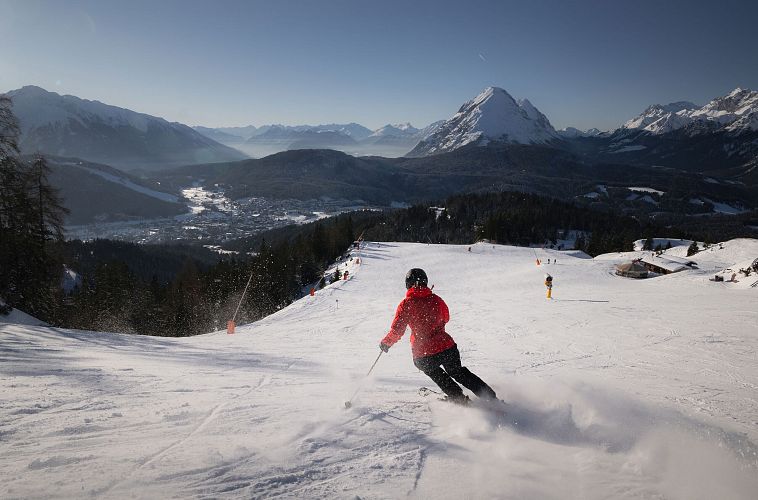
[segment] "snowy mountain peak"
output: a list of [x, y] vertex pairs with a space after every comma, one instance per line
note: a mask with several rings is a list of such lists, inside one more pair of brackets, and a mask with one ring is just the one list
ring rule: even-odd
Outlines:
[[511, 95], [503, 89], [498, 87], [488, 87], [473, 99], [464, 104], [459, 110], [458, 114], [474, 110], [493, 111], [515, 110], [520, 109], [519, 105]]
[[589, 137], [594, 137], [599, 135], [604, 132], [596, 128], [591, 128], [585, 131], [578, 129], [574, 127], [567, 127], [556, 131], [560, 136], [566, 138]]
[[72, 95], [62, 95], [34, 86], [26, 86], [6, 93], [13, 103], [13, 111], [18, 119], [21, 133], [20, 144], [22, 152], [29, 153], [39, 152], [53, 155], [74, 157], [124, 168], [141, 167], [146, 168], [244, 159], [245, 155], [209, 139], [183, 124], [169, 122], [164, 119], [91, 100], [82, 99]]
[[676, 101], [678, 102], [671, 103], [664, 105], [656, 104], [648, 108], [645, 112], [672, 112], [674, 113], [685, 110], [693, 110], [698, 108], [698, 105], [688, 101]]
[[758, 107], [758, 92], [747, 89], [737, 88], [727, 95], [723, 97], [719, 97], [714, 99], [703, 107], [700, 111], [703, 113], [714, 112], [720, 112], [741, 115], [754, 110]]
[[405, 123], [393, 124], [388, 124], [374, 131], [371, 135], [372, 137], [391, 136], [396, 136], [400, 137], [407, 136], [412, 136], [417, 134], [421, 131], [410, 124], [411, 123], [406, 122]]
[[445, 122], [432, 134], [409, 153], [409, 156], [423, 156], [451, 151], [470, 144], [485, 145], [491, 142], [534, 144], [544, 143], [559, 137], [545, 115], [543, 114], [526, 99], [517, 101], [504, 89], [497, 87], [488, 87], [473, 99], [463, 104], [455, 115]]
[[517, 103], [509, 93], [502, 88], [490, 86], [486, 88], [472, 100], [463, 105], [461, 109], [472, 104], [475, 105], [481, 105], [493, 99], [497, 100], [498, 99], [506, 100], [517, 105]]
[[36, 86], [25, 86], [20, 89], [10, 91], [7, 95], [11, 98], [14, 104], [14, 111], [19, 118], [22, 135], [31, 129], [53, 124], [64, 124], [70, 121], [78, 122], [83, 124], [93, 119], [98, 119], [117, 126], [131, 126], [145, 132], [148, 120], [155, 120], [168, 124], [165, 120], [122, 108], [105, 104], [95, 100], [88, 100], [70, 95], [61, 95]]
[[405, 123], [402, 123], [391, 125], [396, 128], [404, 131], [409, 130], [418, 131], [416, 130], [419, 130], [414, 127], [408, 122], [403, 122]]
[[684, 111], [689, 111], [698, 109], [697, 105], [688, 101], [680, 101], [664, 105], [656, 104], [652, 105], [647, 108], [638, 116], [633, 119], [626, 122], [622, 127], [623, 129], [636, 130], [644, 129], [650, 132], [656, 132], [661, 133], [666, 124], [671, 121], [673, 116]]
[[665, 105], [654, 105], [649, 107], [641, 114], [635, 118], [626, 122], [620, 129], [644, 131], [655, 134], [661, 134], [692, 126], [694, 134], [700, 130], [725, 130], [738, 133], [753, 130], [758, 130], [758, 92], [738, 87], [725, 96], [715, 98], [708, 103], [701, 107], [686, 101], [682, 101]]

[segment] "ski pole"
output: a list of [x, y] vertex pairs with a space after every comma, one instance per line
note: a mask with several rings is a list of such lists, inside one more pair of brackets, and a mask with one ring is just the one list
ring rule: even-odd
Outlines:
[[228, 321], [227, 326], [227, 334], [233, 334], [236, 326], [235, 320], [245, 296], [246, 293], [253, 277], [254, 272], [251, 272], [251, 274], [244, 289], [241, 297], [237, 307], [234, 313], [232, 320]]
[[[355, 391], [348, 401], [345, 402], [345, 408], [350, 408], [352, 405], [351, 401], [357, 395], [361, 388], [363, 380]], [[384, 351], [380, 350], [379, 354], [374, 362], [371, 366], [367, 373], [364, 377], [364, 379], [369, 376], [378, 362], [380, 358]]]

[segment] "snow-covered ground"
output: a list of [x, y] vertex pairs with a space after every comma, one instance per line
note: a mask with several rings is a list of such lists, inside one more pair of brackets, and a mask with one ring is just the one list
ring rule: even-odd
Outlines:
[[[677, 239], [665, 238], [653, 238], [652, 244], [653, 248], [659, 246], [663, 248], [670, 244], [672, 248], [667, 251], [667, 253], [672, 252], [674, 247], [684, 247], [685, 251], [691, 244], [692, 240]], [[641, 238], [640, 240], [636, 240], [633, 244], [633, 248], [637, 251], [641, 251], [644, 247], [646, 240]], [[605, 259], [605, 256], [601, 257]]]
[[[699, 269], [642, 281], [613, 276], [613, 265], [626, 259], [626, 253], [588, 260], [578, 253], [476, 244], [470, 247], [397, 243], [367, 244], [348, 281], [340, 281], [255, 324], [238, 327], [235, 336], [218, 333], [183, 339], [154, 338], [4, 324], [0, 328], [0, 498], [404, 498], [583, 498], [753, 499], [758, 487], [758, 291], [743, 278], [737, 283], [708, 281], [714, 272], [758, 255], [758, 240], [734, 240], [693, 256]], [[489, 383], [509, 406], [506, 416], [477, 405], [465, 409], [419, 394], [418, 388], [432, 383], [413, 367], [407, 337], [380, 358], [370, 379], [361, 380], [379, 352], [378, 345], [404, 292], [403, 279], [407, 268], [426, 268], [435, 291], [448, 302], [452, 317], [447, 329], [458, 343], [465, 364]], [[546, 300], [543, 273], [554, 275], [553, 300]], [[543, 262], [557, 258], [558, 264], [535, 266], [535, 251]], [[360, 387], [350, 410], [343, 403]]]
[[233, 202], [224, 196], [223, 192], [218, 191], [208, 191], [197, 183], [191, 188], [186, 188], [181, 191], [182, 195], [188, 202], [188, 206], [192, 214], [196, 215], [207, 210], [208, 207], [214, 207], [220, 212], [229, 212], [233, 211]]
[[662, 191], [647, 187], [634, 186], [632, 187], [628, 187], [627, 189], [634, 192], [653, 193], [660, 195], [666, 194]]
[[[0, 313], [0, 329], [4, 323], [21, 325], [42, 326], [47, 326], [46, 323], [17, 309], [12, 309], [9, 314], [5, 315]], [[5, 302], [0, 298], [0, 306], [5, 306]], [[2, 437], [2, 430], [0, 430], [0, 440]]]
[[93, 174], [101, 177], [109, 181], [123, 186], [129, 189], [166, 202], [176, 203], [179, 201], [178, 196], [155, 190], [136, 184], [124, 176], [118, 176], [90, 166], [81, 162], [65, 162], [61, 165], [70, 165], [87, 171]]

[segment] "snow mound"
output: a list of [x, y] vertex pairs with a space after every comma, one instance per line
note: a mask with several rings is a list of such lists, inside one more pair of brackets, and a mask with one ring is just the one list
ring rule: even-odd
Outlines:
[[[739, 262], [748, 260], [752, 262], [752, 260], [758, 258], [758, 240], [750, 238], [739, 238], [720, 243], [713, 244], [689, 258], [697, 262], [711, 262], [717, 264], [732, 266]], [[700, 248], [704, 248], [701, 243]]]
[[[47, 326], [47, 323], [40, 320], [17, 309], [13, 308], [8, 315], [0, 313], [0, 324], [6, 323], [10, 324], [14, 324], [36, 326]], [[5, 302], [0, 299], [0, 306], [5, 306]]]

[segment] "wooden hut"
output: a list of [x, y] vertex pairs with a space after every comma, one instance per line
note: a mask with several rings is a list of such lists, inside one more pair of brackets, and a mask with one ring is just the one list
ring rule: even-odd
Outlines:
[[616, 274], [620, 276], [631, 278], [639, 279], [648, 278], [648, 272], [647, 268], [636, 261], [632, 261], [616, 265]]

